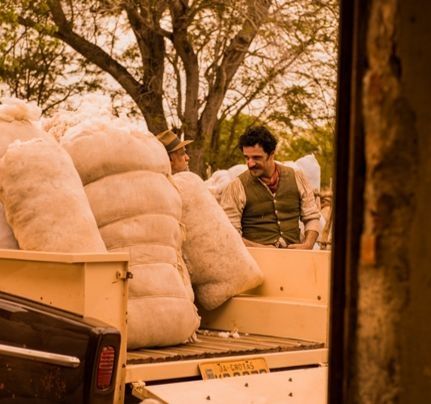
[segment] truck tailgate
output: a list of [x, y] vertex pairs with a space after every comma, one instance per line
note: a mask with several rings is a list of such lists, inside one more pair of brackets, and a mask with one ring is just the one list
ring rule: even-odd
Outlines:
[[327, 366], [322, 366], [303, 369], [296, 369], [262, 374], [197, 381], [180, 382], [148, 386], [144, 387], [144, 393], [141, 399], [149, 397], [157, 398], [161, 403], [178, 404], [196, 404], [200, 403], [223, 404], [229, 403], [242, 404], [258, 403], [263, 404], [327, 404]]

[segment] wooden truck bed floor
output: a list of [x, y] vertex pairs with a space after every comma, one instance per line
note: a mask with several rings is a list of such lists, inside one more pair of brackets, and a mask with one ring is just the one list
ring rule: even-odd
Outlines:
[[225, 333], [217, 331], [199, 330], [197, 337], [197, 341], [175, 346], [159, 348], [134, 350], [127, 353], [127, 364], [132, 365], [150, 363], [155, 363], [199, 359], [204, 359], [231, 356], [257, 354], [305, 350], [323, 348], [324, 343], [303, 340], [299, 339], [275, 337], [250, 334], [237, 334], [239, 337], [234, 338], [232, 333]]

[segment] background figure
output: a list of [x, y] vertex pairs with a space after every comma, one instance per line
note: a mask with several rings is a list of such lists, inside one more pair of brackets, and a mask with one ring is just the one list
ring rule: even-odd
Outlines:
[[188, 161], [191, 160], [186, 151], [185, 146], [194, 141], [192, 140], [187, 140], [181, 141], [178, 137], [172, 130], [167, 130], [162, 132], [157, 135], [157, 139], [164, 145], [168, 153], [171, 165], [172, 173], [173, 174], [184, 171], [189, 171]]

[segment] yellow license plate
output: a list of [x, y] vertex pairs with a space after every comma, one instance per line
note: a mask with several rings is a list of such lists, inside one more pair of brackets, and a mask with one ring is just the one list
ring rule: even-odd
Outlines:
[[199, 365], [201, 375], [204, 380], [211, 379], [231, 377], [264, 373], [268, 373], [269, 371], [265, 358], [252, 358], [254, 359], [231, 361], [217, 361], [201, 363]]

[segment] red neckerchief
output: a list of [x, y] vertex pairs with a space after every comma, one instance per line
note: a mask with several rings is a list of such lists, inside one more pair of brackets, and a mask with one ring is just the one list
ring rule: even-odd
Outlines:
[[273, 174], [270, 179], [262, 179], [262, 183], [263, 181], [268, 187], [271, 191], [272, 193], [276, 193], [277, 189], [278, 189], [280, 176], [279, 169], [278, 171], [277, 165], [275, 165], [275, 169]]

